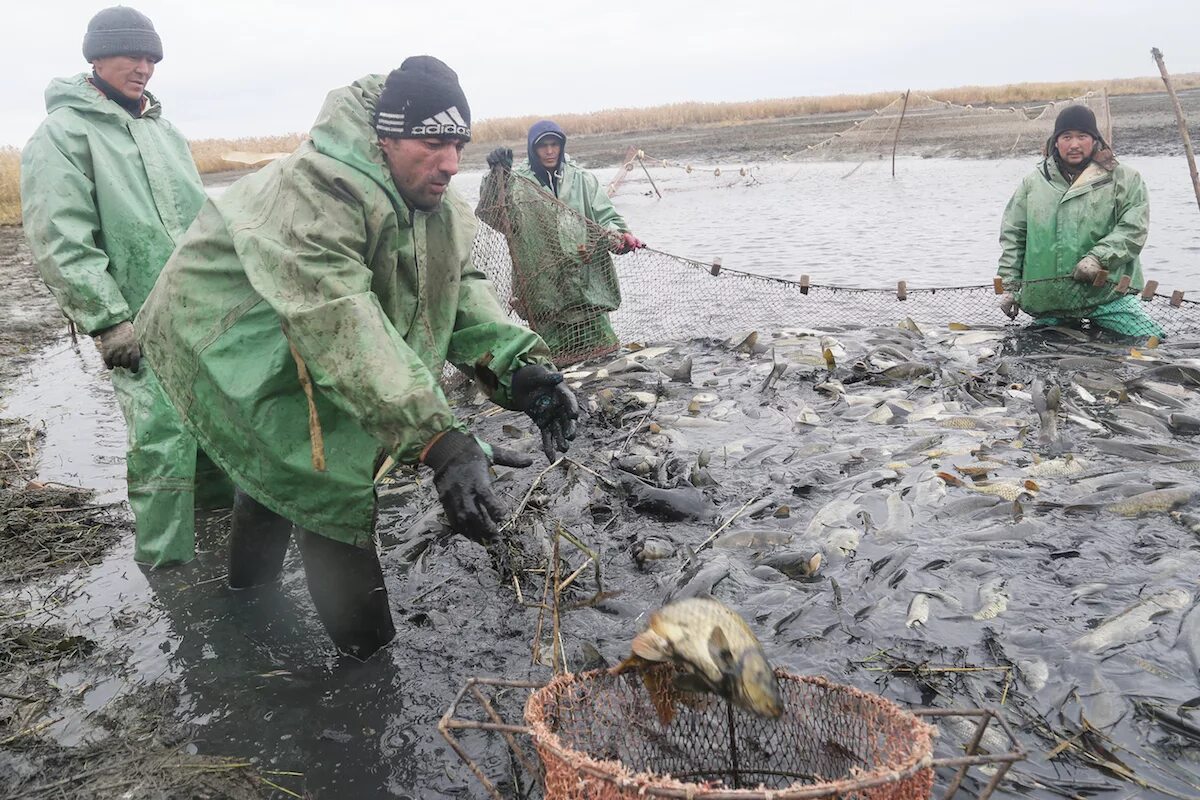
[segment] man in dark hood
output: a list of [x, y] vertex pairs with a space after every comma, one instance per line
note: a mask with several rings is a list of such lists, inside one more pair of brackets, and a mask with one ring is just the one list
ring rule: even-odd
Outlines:
[[[514, 263], [513, 306], [545, 340], [560, 363], [601, 355], [620, 346], [607, 314], [620, 306], [620, 289], [611, 253], [624, 254], [645, 246], [633, 235], [594, 175], [576, 165], [566, 153], [566, 134], [556, 122], [544, 120], [534, 123], [527, 135], [527, 163], [514, 167], [512, 149], [498, 147], [486, 159], [492, 172], [484, 180], [477, 215], [508, 236]], [[508, 187], [501, 205], [499, 175], [504, 174]], [[543, 194], [551, 194], [561, 205], [547, 201]], [[523, 191], [537, 186], [539, 192]], [[566, 219], [573, 211], [576, 219]]]
[[1099, 131], [1094, 113], [1084, 105], [1071, 105], [1059, 113], [1042, 162], [1022, 183], [1005, 209], [1001, 234], [1002, 251], [998, 272], [1009, 290], [998, 299], [1002, 311], [1014, 320], [1022, 309], [1042, 324], [1055, 324], [1064, 320], [1088, 319], [1095, 325], [1127, 336], [1163, 336], [1163, 331], [1134, 297], [1115, 290], [1121, 276], [1129, 276], [1131, 289], [1140, 290], [1143, 285], [1139, 256], [1148, 235], [1149, 203], [1145, 186], [1137, 171], [1118, 163]]

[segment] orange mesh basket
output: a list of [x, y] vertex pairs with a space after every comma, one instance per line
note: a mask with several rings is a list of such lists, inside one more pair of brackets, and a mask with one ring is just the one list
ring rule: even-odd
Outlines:
[[675, 695], [673, 718], [665, 725], [660, 721], [651, 692], [641, 674], [612, 675], [603, 670], [557, 677], [531, 695], [524, 710], [529, 731], [544, 766], [546, 800], [607, 800], [611, 798], [730, 798], [900, 800], [930, 797], [933, 785], [933, 728], [899, 706], [883, 698], [818, 677], [797, 676], [777, 670], [785, 710], [778, 720], [765, 719], [734, 707], [719, 697], [701, 694]]

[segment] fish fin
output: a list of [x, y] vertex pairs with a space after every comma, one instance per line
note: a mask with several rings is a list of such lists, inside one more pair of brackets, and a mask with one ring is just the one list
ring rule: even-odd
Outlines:
[[619, 675], [629, 671], [638, 669], [645, 664], [645, 660], [635, 655], [631, 655], [614, 666], [607, 669], [610, 675]]
[[670, 643], [650, 627], [634, 637], [631, 647], [632, 654], [648, 661], [663, 661], [670, 655]]
[[710, 635], [708, 643], [709, 654], [723, 677], [735, 677], [738, 669], [738, 665], [733, 657], [728, 640], [721, 626], [716, 626]]

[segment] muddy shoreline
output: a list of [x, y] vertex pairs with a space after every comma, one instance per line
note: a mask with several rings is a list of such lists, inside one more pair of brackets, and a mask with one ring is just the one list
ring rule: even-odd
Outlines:
[[[817, 143], [870, 115], [861, 111], [722, 125], [690, 126], [672, 130], [572, 136], [568, 130], [570, 154], [589, 169], [620, 166], [631, 146], [655, 158], [710, 164], [748, 164], [777, 161], [800, 156], [806, 146]], [[918, 114], [906, 120], [897, 154], [905, 157], [1012, 158], [1013, 124], [947, 125], [943, 119], [923, 124]], [[1114, 96], [1110, 99], [1116, 152], [1123, 156], [1184, 155], [1170, 100], [1165, 93]], [[487, 153], [499, 146], [511, 147], [519, 160], [527, 148], [523, 140], [472, 143], [463, 151], [462, 170], [485, 170]], [[1200, 88], [1178, 93], [1188, 121], [1193, 142], [1200, 141]], [[206, 185], [222, 187], [253, 171], [242, 169], [202, 175]], [[1035, 154], [1042, 142], [1029, 140], [1015, 155]], [[824, 157], [838, 158], [838, 151], [832, 148]], [[841, 158], [857, 159], [842, 152]]]

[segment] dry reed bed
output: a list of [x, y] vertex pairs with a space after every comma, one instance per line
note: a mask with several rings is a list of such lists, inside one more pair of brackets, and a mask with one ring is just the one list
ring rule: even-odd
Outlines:
[[[743, 102], [681, 103], [642, 108], [608, 109], [590, 113], [550, 115], [574, 135], [659, 131], [688, 126], [734, 124], [815, 114], [866, 111], [887, 105], [901, 93], [897, 91], [759, 100]], [[992, 105], [1013, 105], [1080, 96], [1089, 91], [1107, 90], [1110, 95], [1162, 92], [1162, 82], [1157, 76], [1090, 82], [1024, 83], [999, 86], [968, 86], [917, 93], [961, 104]], [[210, 173], [239, 168], [238, 164], [223, 160], [222, 155], [231, 151], [264, 152], [292, 152], [306, 136], [302, 133], [274, 136], [195, 140], [190, 145], [200, 173]], [[0, 146], [0, 225], [20, 222], [19, 187], [19, 149]], [[474, 126], [474, 142], [481, 143], [522, 140], [530, 126], [542, 116], [521, 116], [478, 121]], [[1200, 87], [1200, 73], [1183, 73], [1172, 78], [1178, 90]]]

